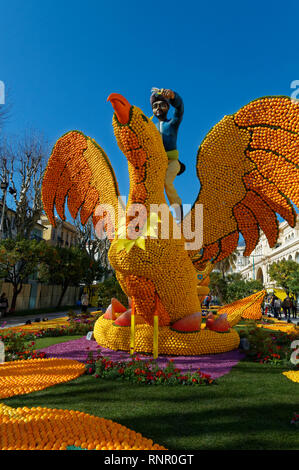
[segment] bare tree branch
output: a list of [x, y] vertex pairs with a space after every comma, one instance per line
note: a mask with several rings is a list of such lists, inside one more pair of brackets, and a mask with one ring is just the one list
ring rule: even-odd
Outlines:
[[12, 138], [12, 137], [3, 139], [0, 151], [0, 177], [9, 182], [14, 203], [16, 234], [24, 238], [29, 238], [30, 234], [36, 223], [40, 219], [42, 212], [41, 192], [42, 180], [49, 152], [49, 147], [43, 135], [39, 132], [30, 130], [25, 133], [22, 137]]
[[106, 236], [103, 240], [97, 238], [95, 232], [93, 224], [90, 218], [85, 225], [81, 224], [79, 216], [73, 221], [77, 231], [79, 245], [81, 249], [85, 249], [90, 256], [95, 260], [100, 261], [101, 266], [107, 271], [113, 271], [108, 258], [108, 253], [110, 246], [110, 242]]

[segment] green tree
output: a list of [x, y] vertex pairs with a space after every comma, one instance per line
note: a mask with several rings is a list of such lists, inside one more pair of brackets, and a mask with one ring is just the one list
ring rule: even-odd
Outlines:
[[230, 303], [240, 299], [244, 298], [253, 294], [254, 293], [263, 289], [263, 285], [260, 280], [255, 280], [233, 279], [227, 284], [226, 297], [226, 303]]
[[268, 269], [268, 272], [271, 279], [273, 281], [277, 284], [277, 286], [281, 287], [287, 291], [290, 290], [289, 284], [293, 282], [294, 276], [298, 276], [299, 268], [299, 264], [292, 260], [280, 260], [282, 261], [275, 262], [270, 265]]
[[47, 247], [46, 243], [44, 241], [40, 241], [23, 239], [7, 239], [0, 242], [0, 277], [5, 278], [7, 282], [11, 283], [13, 287], [13, 295], [10, 309], [10, 313], [15, 311], [17, 298], [22, 289], [24, 283], [28, 277], [36, 272], [39, 264], [43, 261]]
[[[86, 257], [89, 257], [88, 258], [88, 264], [86, 261], [86, 269], [84, 273], [83, 272], [82, 282], [87, 286], [89, 293], [89, 297], [90, 295], [90, 287], [93, 283], [95, 281], [99, 281], [106, 272], [105, 268], [101, 265], [101, 261], [96, 260], [86, 253]], [[87, 258], [86, 259], [87, 262]]]
[[236, 268], [236, 266], [235, 264], [237, 260], [238, 256], [238, 253], [235, 249], [235, 251], [225, 258], [217, 263], [216, 262], [215, 269], [220, 271], [222, 274], [223, 279], [224, 279], [229, 270], [232, 269], [232, 270]]
[[296, 295], [297, 298], [299, 294], [299, 263], [297, 271], [292, 272], [287, 284], [289, 291]]
[[43, 263], [39, 271], [39, 277], [40, 281], [61, 286], [62, 290], [57, 305], [58, 308], [61, 304], [64, 296], [68, 287], [71, 286], [77, 286], [83, 281], [86, 276], [86, 272], [90, 269], [90, 257], [83, 251], [76, 247], [69, 247], [71, 248], [61, 247], [47, 246], [47, 251], [44, 257]]
[[117, 298], [126, 308], [128, 305], [128, 299], [126, 295], [123, 291], [114, 273], [113, 276], [107, 279], [98, 286], [98, 302], [102, 308], [106, 310], [110, 303], [112, 298]]
[[226, 275], [224, 279], [222, 275], [219, 271], [211, 272], [210, 278], [210, 282], [209, 287], [212, 294], [217, 296], [222, 304], [226, 304], [246, 297], [251, 295], [255, 292], [259, 291], [263, 289], [262, 283], [258, 280], [244, 280], [240, 273], [235, 273]]
[[217, 271], [212, 271], [210, 275], [210, 282], [209, 286], [211, 294], [217, 296], [221, 304], [225, 303], [227, 287], [227, 280], [223, 277], [221, 272]]

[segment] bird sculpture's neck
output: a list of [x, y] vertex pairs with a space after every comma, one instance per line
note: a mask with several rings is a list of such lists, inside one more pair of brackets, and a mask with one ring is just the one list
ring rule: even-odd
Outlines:
[[153, 172], [150, 167], [149, 161], [146, 159], [141, 167], [134, 167], [129, 161], [128, 166], [130, 181], [130, 187], [127, 208], [128, 208], [133, 204], [141, 204], [145, 206], [147, 211], [149, 211], [152, 204], [157, 204], [159, 205], [166, 202], [164, 194], [164, 182], [166, 170], [162, 171]]

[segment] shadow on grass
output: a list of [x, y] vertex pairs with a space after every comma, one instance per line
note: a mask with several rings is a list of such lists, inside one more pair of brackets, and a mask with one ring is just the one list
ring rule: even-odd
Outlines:
[[171, 450], [282, 450], [298, 450], [298, 434], [290, 423], [293, 413], [299, 409], [299, 402], [297, 389], [298, 385], [285, 378], [282, 374], [283, 368], [242, 362], [227, 375], [218, 380], [218, 385], [204, 386], [152, 386], [134, 385], [127, 382], [98, 379], [85, 375], [67, 383], [58, 385], [38, 392], [6, 399], [5, 404], [15, 407], [20, 406], [58, 408], [79, 410], [89, 414], [112, 420], [138, 432]]

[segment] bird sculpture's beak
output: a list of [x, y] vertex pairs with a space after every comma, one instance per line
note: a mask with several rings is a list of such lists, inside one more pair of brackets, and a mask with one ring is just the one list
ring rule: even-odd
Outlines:
[[107, 99], [107, 101], [110, 101], [115, 111], [118, 121], [122, 124], [127, 124], [129, 121], [131, 105], [130, 104], [122, 95], [115, 93], [111, 93]]

